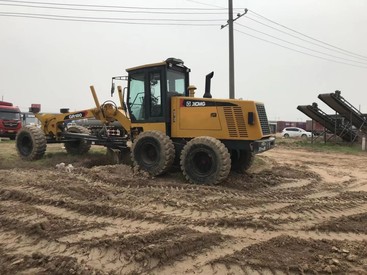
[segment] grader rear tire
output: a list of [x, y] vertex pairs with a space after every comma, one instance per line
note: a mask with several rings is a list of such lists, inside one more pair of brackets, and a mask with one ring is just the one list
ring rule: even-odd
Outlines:
[[239, 173], [245, 173], [252, 165], [254, 161], [254, 155], [251, 151], [247, 150], [243, 150], [234, 152], [233, 153], [231, 157], [232, 161], [232, 166], [231, 170], [235, 171]]
[[34, 126], [26, 126], [22, 127], [20, 131], [18, 131], [16, 138], [16, 146], [17, 152], [21, 159], [25, 160], [30, 161], [41, 159], [44, 155], [46, 150], [47, 144], [45, 135], [41, 129]]
[[[81, 155], [86, 153], [90, 150], [91, 146], [91, 142], [84, 140], [78, 140], [74, 141], [66, 142], [64, 144], [67, 153], [75, 155]], [[87, 128], [80, 126], [76, 125], [78, 126], [73, 126], [68, 128], [68, 132], [73, 133], [90, 134], [90, 132]]]
[[180, 161], [182, 171], [187, 180], [196, 184], [217, 184], [227, 178], [231, 168], [231, 159], [228, 150], [222, 142], [212, 137], [202, 136], [193, 139], [186, 144], [182, 151]]
[[139, 134], [133, 143], [131, 152], [132, 158], [133, 166], [139, 169], [147, 172], [153, 176], [157, 176], [163, 174], [168, 171], [171, 167], [175, 157], [175, 151], [173, 143], [171, 139], [163, 133], [159, 131], [147, 131]]

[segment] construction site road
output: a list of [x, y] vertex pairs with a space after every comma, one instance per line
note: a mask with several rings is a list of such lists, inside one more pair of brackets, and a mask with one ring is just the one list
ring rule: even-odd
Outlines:
[[[0, 161], [0, 274], [349, 274], [367, 274], [367, 154], [347, 154], [331, 152], [320, 152], [279, 146], [274, 149], [257, 156], [254, 166], [244, 175], [233, 173], [218, 186], [207, 186], [188, 184], [179, 171], [173, 171], [161, 177], [153, 178], [135, 171], [128, 165], [104, 165], [90, 167], [85, 160], [73, 163], [73, 167], [62, 166], [28, 167], [21, 161], [12, 168], [7, 167], [5, 160]], [[0, 143], [0, 151], [14, 150], [14, 142]], [[52, 162], [53, 155], [46, 155], [47, 160]]]

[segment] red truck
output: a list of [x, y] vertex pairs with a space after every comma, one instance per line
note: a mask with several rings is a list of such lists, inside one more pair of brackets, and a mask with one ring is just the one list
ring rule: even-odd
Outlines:
[[19, 131], [22, 126], [21, 119], [21, 113], [19, 108], [15, 106], [11, 103], [10, 102], [0, 101], [0, 137], [7, 137], [11, 139], [12, 140], [14, 140], [18, 131]]

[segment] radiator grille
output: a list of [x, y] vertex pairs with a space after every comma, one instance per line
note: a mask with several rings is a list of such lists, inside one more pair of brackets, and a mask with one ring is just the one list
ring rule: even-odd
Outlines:
[[229, 135], [229, 136], [234, 138], [239, 137], [243, 138], [248, 137], [248, 135], [246, 127], [245, 120], [241, 107], [237, 106], [233, 106], [235, 107], [224, 107], [224, 112], [227, 124]]
[[14, 121], [16, 122], [10, 121], [3, 121], [4, 126], [9, 129], [16, 129], [18, 125], [18, 122]]
[[257, 111], [259, 118], [263, 135], [269, 135], [270, 133], [270, 129], [266, 113], [265, 106], [261, 104], [256, 104]]

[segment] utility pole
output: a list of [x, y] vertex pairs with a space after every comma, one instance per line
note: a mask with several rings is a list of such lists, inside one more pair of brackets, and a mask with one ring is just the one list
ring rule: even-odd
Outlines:
[[247, 9], [246, 8], [243, 14], [238, 13], [236, 18], [234, 20], [233, 17], [233, 0], [228, 0], [228, 20], [226, 25], [221, 25], [221, 29], [225, 28], [228, 24], [229, 30], [229, 98], [234, 100], [235, 96], [235, 81], [234, 62], [234, 43], [233, 22], [235, 21], [247, 13]]
[[229, 98], [234, 100], [235, 96], [235, 85], [234, 64], [234, 44], [233, 23], [233, 2], [232, 0], [228, 0], [228, 17], [229, 37]]

